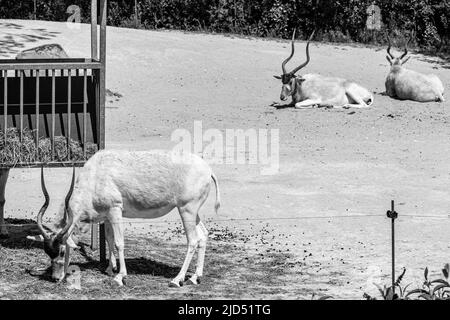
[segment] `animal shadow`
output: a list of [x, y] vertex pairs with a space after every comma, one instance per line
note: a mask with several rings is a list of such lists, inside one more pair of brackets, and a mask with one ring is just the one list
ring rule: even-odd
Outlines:
[[178, 273], [181, 267], [172, 266], [162, 262], [150, 259], [143, 257], [139, 257], [141, 258], [136, 258], [126, 259], [126, 263], [127, 269], [128, 274], [144, 274], [156, 276], [159, 276], [170, 279], [175, 277]]
[[14, 249], [32, 249], [37, 248], [41, 249], [43, 247], [42, 243], [37, 242], [27, 239], [27, 235], [36, 235], [40, 234], [36, 224], [24, 220], [24, 221], [16, 219], [5, 219], [5, 223], [9, 224], [8, 231], [8, 236], [4, 237], [0, 237], [0, 246], [5, 248]]
[[[132, 275], [132, 274], [136, 275], [143, 274], [156, 276], [160, 276], [171, 279], [177, 275], [179, 271], [179, 267], [177, 267], [151, 259], [142, 257], [138, 258], [133, 258], [125, 259], [128, 274]], [[81, 270], [96, 270], [105, 273], [107, 265], [99, 262], [100, 261], [93, 259], [84, 249], [83, 245], [79, 251], [79, 252], [87, 261], [83, 263], [75, 264], [79, 266]], [[119, 266], [119, 262], [120, 261], [116, 260], [117, 266]]]
[[278, 110], [281, 109], [291, 108], [295, 108], [295, 105], [292, 103], [285, 104], [281, 104], [276, 102], [273, 102], [273, 103], [269, 105], [269, 107], [273, 107]]

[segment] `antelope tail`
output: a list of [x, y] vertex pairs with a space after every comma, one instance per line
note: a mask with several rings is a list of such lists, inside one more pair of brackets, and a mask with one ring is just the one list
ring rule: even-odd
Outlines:
[[214, 182], [216, 191], [216, 196], [215, 207], [216, 215], [218, 212], [219, 207], [220, 209], [220, 195], [218, 181], [216, 176], [212, 172], [211, 177]]

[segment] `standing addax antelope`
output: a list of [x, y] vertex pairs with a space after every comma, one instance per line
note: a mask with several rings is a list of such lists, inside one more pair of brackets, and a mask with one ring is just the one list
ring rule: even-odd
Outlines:
[[208, 233], [199, 216], [199, 210], [207, 199], [212, 182], [215, 184], [216, 194], [215, 211], [220, 207], [220, 198], [218, 182], [209, 165], [201, 158], [192, 154], [177, 155], [171, 152], [155, 151], [132, 152], [111, 150], [98, 152], [88, 160], [79, 173], [75, 184], [75, 168], [73, 175], [71, 187], [66, 197], [63, 217], [59, 219], [55, 225], [55, 230], [49, 233], [42, 223], [42, 218], [49, 204], [49, 196], [45, 186], [43, 168], [41, 174], [41, 181], [45, 202], [38, 214], [37, 221], [41, 236], [27, 238], [44, 242], [44, 249], [52, 261], [52, 278], [59, 281], [64, 278], [70, 261], [70, 248], [77, 248], [75, 233], [87, 228], [88, 223], [104, 221], [109, 252], [109, 265], [105, 272], [112, 276], [116, 267], [116, 260], [113, 247], [117, 249], [120, 267], [120, 272], [113, 278], [119, 285], [123, 284], [123, 279], [127, 274], [124, 252], [124, 231], [123, 218], [133, 218], [150, 219], [164, 216], [174, 208], [178, 209], [187, 237], [187, 253], [179, 274], [170, 282], [170, 286], [178, 287], [183, 284], [187, 270], [196, 250], [198, 250], [198, 255], [195, 273], [186, 284], [197, 284], [202, 276]]
[[444, 87], [441, 81], [437, 76], [432, 74], [428, 75], [422, 74], [418, 72], [404, 68], [403, 66], [409, 59], [407, 47], [408, 43], [411, 41], [412, 35], [411, 36], [405, 45], [403, 54], [397, 57], [396, 57], [390, 53], [391, 43], [389, 37], [388, 40], [389, 44], [387, 50], [388, 55], [386, 57], [391, 66], [385, 82], [386, 94], [393, 98], [397, 98], [403, 100], [411, 100], [421, 102], [430, 102], [434, 101], [443, 102], [445, 101], [443, 96], [444, 92]]
[[286, 63], [290, 61], [294, 54], [295, 30], [294, 31], [291, 43], [291, 53], [289, 57], [282, 62], [282, 67], [283, 75], [274, 77], [282, 80], [282, 88], [280, 98], [283, 101], [287, 100], [290, 95], [296, 108], [310, 108], [314, 106], [332, 106], [335, 108], [368, 108], [374, 101], [373, 95], [368, 90], [353, 82], [341, 78], [333, 77], [327, 77], [316, 74], [295, 75], [297, 72], [308, 64], [310, 60], [309, 45], [314, 33], [311, 34], [306, 46], [306, 61], [294, 69], [290, 72], [286, 72]]

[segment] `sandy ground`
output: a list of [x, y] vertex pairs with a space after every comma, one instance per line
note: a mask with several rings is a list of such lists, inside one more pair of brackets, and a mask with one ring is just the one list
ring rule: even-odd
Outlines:
[[[390, 283], [390, 221], [385, 217], [391, 199], [395, 199], [400, 217], [397, 221], [397, 269], [406, 268], [405, 282], [420, 283], [423, 270], [427, 265], [436, 274], [449, 259], [450, 247], [450, 193], [450, 154], [449, 103], [421, 103], [394, 100], [384, 95], [384, 80], [388, 70], [384, 48], [311, 43], [312, 60], [303, 72], [342, 77], [356, 81], [374, 92], [375, 104], [368, 110], [345, 110], [323, 109], [296, 110], [291, 108], [276, 109], [270, 105], [279, 98], [280, 82], [271, 76], [281, 73], [280, 63], [290, 52], [286, 41], [238, 38], [230, 36], [108, 28], [107, 88], [123, 97], [109, 96], [107, 100], [106, 123], [107, 148], [133, 149], [172, 148], [171, 133], [178, 127], [193, 131], [194, 120], [202, 120], [203, 129], [280, 129], [280, 168], [278, 174], [266, 176], [260, 174], [261, 165], [213, 165], [221, 187], [222, 207], [218, 216], [213, 213], [213, 195], [200, 213], [208, 226], [216, 228], [221, 235], [230, 233], [237, 236], [212, 238], [207, 256], [205, 277], [212, 283], [179, 293], [166, 289], [168, 277], [153, 273], [158, 282], [158, 290], [153, 292], [151, 286], [141, 296], [128, 287], [118, 298], [137, 297], [183, 298], [209, 296], [231, 298], [310, 298], [312, 292], [331, 295], [339, 299], [361, 298], [364, 292], [377, 293], [371, 282]], [[80, 29], [70, 29], [66, 24], [37, 21], [0, 20], [0, 58], [13, 57], [18, 51], [45, 43], [60, 43], [72, 57], [89, 56], [89, 27], [83, 24]], [[127, 226], [128, 241], [160, 246], [127, 249], [129, 259], [157, 255], [159, 263], [169, 263], [162, 251], [180, 247], [172, 266], [180, 267], [184, 252], [182, 235], [172, 236], [174, 229], [181, 226], [177, 213], [173, 212], [166, 217], [150, 222], [135, 221]], [[42, 200], [39, 184], [39, 170], [11, 170], [7, 191], [6, 217], [34, 218]], [[421, 72], [438, 74], [444, 84], [446, 93], [450, 91], [450, 64], [438, 59], [413, 53], [407, 67]], [[68, 186], [70, 171], [66, 169], [47, 169], [48, 188], [52, 197], [51, 212], [56, 212]], [[304, 60], [304, 42], [298, 41], [296, 54], [289, 67]], [[0, 246], [0, 258], [28, 247]], [[44, 253], [35, 248], [33, 254], [45, 263]], [[131, 281], [140, 282], [139, 271], [129, 276]], [[151, 239], [146, 242], [135, 240], [143, 234]], [[24, 268], [31, 268], [34, 260], [27, 259]], [[0, 282], [9, 284], [8, 277], [0, 277]], [[5, 298], [13, 289], [4, 291]], [[266, 262], [275, 252], [276, 258]], [[46, 284], [50, 293], [53, 286]]]

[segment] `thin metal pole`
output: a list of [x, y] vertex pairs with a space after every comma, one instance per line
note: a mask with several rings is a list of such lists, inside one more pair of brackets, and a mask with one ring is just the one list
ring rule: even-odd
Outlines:
[[392, 248], [391, 246], [392, 252], [392, 296], [394, 300], [395, 292], [395, 220], [398, 216], [398, 214], [395, 210], [394, 205], [394, 200], [391, 200], [391, 210], [387, 211], [387, 217], [392, 219], [391, 220], [391, 234], [392, 244], [391, 242]]
[[38, 0], [34, 0], [34, 20], [38, 19], [37, 18], [37, 6], [36, 1]]
[[[395, 218], [392, 218], [391, 221], [391, 227], [392, 247], [392, 286], [393, 294], [395, 294], [395, 222], [394, 224]], [[391, 209], [393, 213], [394, 211], [394, 200], [392, 200], [391, 203]]]

